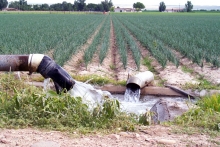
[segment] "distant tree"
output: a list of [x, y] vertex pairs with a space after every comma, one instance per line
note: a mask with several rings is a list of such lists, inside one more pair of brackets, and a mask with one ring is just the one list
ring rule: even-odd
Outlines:
[[97, 7], [97, 4], [90, 3], [86, 6], [87, 8], [87, 10], [91, 11], [95, 11]]
[[43, 4], [40, 6], [40, 10], [44, 11], [48, 11], [50, 8], [51, 7], [47, 4]]
[[113, 5], [110, 9], [111, 12], [114, 12], [115, 11], [115, 7]]
[[101, 3], [103, 6], [104, 11], [107, 11], [105, 12], [110, 11], [110, 9], [113, 5], [112, 1], [110, 0], [111, 1], [105, 0], [103, 1], [101, 1]]
[[23, 0], [19, 0], [19, 10], [23, 10], [23, 11], [27, 10], [31, 10], [31, 5], [29, 5], [28, 6], [27, 1]]
[[113, 7], [113, 3], [112, 0], [111, 0], [108, 2], [109, 8], [112, 8]]
[[102, 4], [98, 4], [95, 10], [96, 11], [104, 11], [104, 8]]
[[50, 5], [50, 10], [58, 11], [62, 11], [63, 10], [62, 5], [61, 3], [58, 3]]
[[159, 9], [160, 12], [162, 12], [166, 10], [166, 6], [164, 2], [160, 2]]
[[77, 0], [74, 1], [73, 10], [76, 11], [78, 10], [78, 4]]
[[7, 7], [8, 3], [8, 1], [6, 0], [0, 0], [0, 10], [2, 10], [2, 9]]
[[86, 6], [86, 5], [85, 1], [87, 0], [77, 0], [78, 10], [79, 11], [83, 11]]
[[145, 7], [143, 3], [139, 2], [133, 4], [133, 8], [135, 8], [138, 12], [140, 9], [144, 9]]
[[27, 1], [23, 0], [21, 0], [19, 1], [20, 5], [23, 5], [21, 6], [26, 5], [27, 5]]
[[33, 10], [38, 11], [42, 8], [40, 8], [40, 5], [39, 5], [35, 4], [37, 5], [33, 5]]
[[65, 2], [67, 1], [63, 1], [62, 6], [62, 10], [65, 11], [72, 11], [73, 9], [72, 4], [70, 3]]
[[187, 1], [187, 4], [186, 2], [185, 7], [187, 12], [191, 12], [193, 8], [193, 6], [191, 2], [192, 1]]
[[13, 1], [15, 2], [11, 2], [8, 7], [11, 8], [19, 9], [20, 5], [19, 1]]

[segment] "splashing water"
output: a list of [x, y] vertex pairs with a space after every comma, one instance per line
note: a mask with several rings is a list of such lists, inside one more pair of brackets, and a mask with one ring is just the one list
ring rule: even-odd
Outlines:
[[76, 97], [81, 97], [84, 103], [85, 103], [92, 107], [103, 102], [104, 97], [113, 98], [113, 97], [108, 91], [104, 91], [95, 89], [92, 85], [84, 83], [77, 81], [75, 81], [75, 85], [73, 87], [69, 92], [71, 95], [71, 96]]
[[[104, 97], [106, 97], [119, 100], [121, 109], [122, 111], [130, 113], [134, 113], [138, 115], [142, 114], [149, 110], [161, 97], [153, 96], [149, 96], [149, 95], [141, 97], [141, 100], [140, 97], [140, 88], [137, 86], [132, 85], [128, 85], [126, 91], [124, 95], [111, 95], [108, 91], [104, 91], [96, 89], [91, 85], [77, 81], [74, 82], [76, 82], [72, 89], [68, 92], [74, 97], [81, 97], [83, 102], [84, 103], [88, 105], [90, 110], [92, 110], [98, 104], [102, 104], [104, 99]], [[51, 83], [50, 79], [45, 79], [44, 82], [44, 89], [46, 92], [49, 88]], [[183, 102], [188, 99], [183, 98], [179, 98], [180, 100], [176, 98], [174, 99], [170, 97], [170, 101], [183, 101]], [[167, 99], [169, 97], [162, 97]]]
[[129, 102], [139, 102], [140, 96], [140, 87], [138, 85], [134, 84], [128, 84], [124, 95], [124, 101]]
[[47, 92], [47, 91], [50, 87], [50, 78], [46, 78], [45, 80], [44, 78], [43, 87], [44, 91]]

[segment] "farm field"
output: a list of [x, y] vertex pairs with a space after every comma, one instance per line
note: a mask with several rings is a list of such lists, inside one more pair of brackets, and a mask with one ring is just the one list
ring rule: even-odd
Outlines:
[[[9, 13], [0, 13], [0, 54], [30, 54], [34, 53], [45, 54], [52, 58], [73, 76], [92, 75], [113, 79], [113, 81], [126, 81], [128, 74], [134, 74], [140, 71], [151, 70], [155, 76], [154, 86], [163, 86], [163, 84], [169, 84], [183, 88], [194, 89], [219, 89], [220, 81], [220, 46], [220, 23], [219, 14], [215, 13], [131, 13], [122, 14], [118, 13], [104, 14], [67, 13], [55, 13], [41, 12]], [[219, 96], [212, 96], [210, 101], [205, 101], [198, 104], [199, 109], [193, 109], [180, 118], [173, 124], [158, 125], [144, 124], [140, 122], [134, 123], [141, 117], [135, 117], [135, 121], [127, 115], [115, 114], [115, 116], [108, 116], [109, 112], [119, 110], [111, 103], [107, 103], [110, 109], [94, 109], [92, 115], [86, 105], [81, 102], [80, 98], [74, 98], [65, 93], [59, 95], [52, 91], [45, 92], [40, 88], [25, 85], [20, 81], [13, 80], [10, 73], [9, 77], [0, 77], [0, 110], [1, 114], [0, 125], [0, 146], [31, 146], [35, 143], [48, 144], [60, 146], [173, 146], [219, 146], [219, 131], [220, 127], [219, 120]], [[53, 131], [46, 131], [41, 129], [48, 129]], [[26, 72], [21, 75], [27, 76]], [[41, 140], [51, 140], [45, 142]]]
[[46, 54], [52, 57], [57, 63], [65, 68], [70, 74], [83, 75], [94, 74], [102, 76], [106, 76], [115, 80], [126, 80], [128, 73], [134, 74], [133, 69], [140, 71], [150, 70], [154, 72], [158, 78], [156, 78], [156, 83], [166, 83], [179, 86], [191, 82], [194, 84], [199, 84], [198, 78], [204, 78], [215, 84], [220, 84], [220, 72], [218, 68], [220, 65], [220, 58], [219, 41], [220, 37], [219, 33], [220, 23], [219, 15], [214, 13], [196, 13], [188, 14], [184, 13], [178, 14], [157, 13], [127, 14], [113, 13], [105, 15], [97, 14], [39, 14], [9, 14], [0, 14], [1, 21], [0, 24], [2, 26], [0, 30], [0, 54], [24, 54], [37, 53]]

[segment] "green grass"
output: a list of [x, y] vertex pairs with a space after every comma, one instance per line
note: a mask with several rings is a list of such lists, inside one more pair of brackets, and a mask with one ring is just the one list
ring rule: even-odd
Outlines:
[[205, 90], [203, 89], [208, 90], [220, 90], [220, 86], [212, 83], [205, 79], [204, 78], [203, 76], [199, 75], [198, 79], [197, 77], [198, 84], [187, 83], [181, 87], [184, 89], [200, 90]]
[[97, 75], [93, 74], [94, 75], [72, 75], [73, 79], [77, 80], [78, 81], [85, 82], [89, 81], [90, 84], [104, 86], [102, 85], [110, 84], [115, 85], [126, 86], [126, 81], [116, 81], [110, 78]]
[[82, 102], [82, 98], [78, 97], [72, 97], [67, 93], [62, 93], [61, 95], [57, 95], [54, 91], [49, 91], [45, 93], [42, 89], [26, 85], [21, 81], [15, 80], [11, 74], [6, 74], [1, 77], [0, 82], [0, 113], [1, 117], [0, 122], [0, 128], [24, 128], [28, 127], [49, 129], [52, 130], [68, 131], [70, 132], [74, 130], [80, 133], [87, 133], [96, 131], [105, 132], [115, 132], [119, 131], [116, 128], [126, 131], [134, 131], [135, 127], [138, 123], [137, 118], [128, 114], [124, 113], [120, 111], [120, 105], [117, 100], [107, 99], [109, 98], [104, 99], [103, 105], [98, 105], [93, 109], [90, 110], [88, 106]]
[[204, 98], [200, 101], [198, 102], [200, 103], [198, 103], [201, 108], [205, 109], [209, 109], [209, 108], [214, 110], [215, 111], [220, 113], [220, 95], [214, 95], [210, 97], [206, 97]]
[[206, 97], [198, 101], [196, 105], [198, 106], [194, 108], [192, 108], [181, 116], [177, 117], [172, 123], [172, 124], [176, 124], [184, 127], [187, 128], [191, 127], [200, 128], [201, 131], [205, 131], [209, 130], [218, 131], [220, 132], [220, 95], [212, 95], [214, 96]]
[[191, 75], [194, 71], [186, 66], [182, 66], [182, 68], [181, 68], [183, 72], [190, 73]]
[[142, 62], [144, 66], [145, 65], [148, 69], [148, 70], [154, 73], [156, 72], [153, 66], [151, 65], [152, 61], [149, 57], [145, 57]]
[[[89, 109], [88, 105], [87, 105], [82, 102], [82, 98], [78, 97], [72, 97], [67, 93], [63, 93], [59, 96], [53, 91], [44, 92], [42, 89], [27, 85], [21, 81], [17, 81], [12, 74], [2, 74], [0, 80], [0, 113], [1, 117], [0, 122], [0, 128], [24, 128], [28, 127], [71, 132], [87, 133], [100, 132], [107, 133], [121, 131], [135, 131], [139, 125], [151, 125], [150, 116], [152, 115], [148, 112], [142, 115], [138, 116], [121, 112], [119, 101], [105, 98], [102, 106], [98, 105], [93, 109]], [[220, 95], [215, 95], [203, 98], [196, 103], [197, 107], [191, 109], [171, 122], [166, 122], [165, 124], [175, 125], [180, 128], [186, 128], [180, 131], [193, 134], [197, 132], [202, 132], [216, 135], [220, 129]]]

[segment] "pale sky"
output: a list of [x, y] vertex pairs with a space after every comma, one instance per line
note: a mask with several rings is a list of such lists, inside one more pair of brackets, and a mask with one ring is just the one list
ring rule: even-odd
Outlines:
[[[122, 7], [128, 7], [132, 8], [133, 7], [133, 3], [140, 2], [142, 3], [147, 7], [155, 5], [159, 6], [159, 3], [162, 1], [164, 1], [166, 5], [182, 5], [184, 6], [186, 4], [187, 0], [112, 0], [113, 4], [117, 7], [117, 6]], [[204, 6], [202, 5], [209, 6], [220, 6], [220, 0], [191, 0], [192, 4], [195, 5], [199, 5]], [[64, 0], [27, 0], [28, 4], [41, 4], [46, 3], [48, 4], [61, 3], [66, 0]], [[104, 0], [86, 0], [86, 3], [93, 3], [97, 4]], [[67, 2], [74, 3], [74, 0], [67, 0], [65, 1]], [[8, 0], [9, 2], [12, 1], [19, 1], [17, 0]]]

